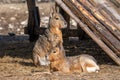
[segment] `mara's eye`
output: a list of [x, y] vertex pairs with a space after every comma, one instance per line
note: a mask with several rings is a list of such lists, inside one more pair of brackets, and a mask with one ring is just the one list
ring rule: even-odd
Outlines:
[[53, 53], [56, 53], [56, 50], [54, 50]]
[[54, 19], [59, 20], [59, 18], [57, 17]]

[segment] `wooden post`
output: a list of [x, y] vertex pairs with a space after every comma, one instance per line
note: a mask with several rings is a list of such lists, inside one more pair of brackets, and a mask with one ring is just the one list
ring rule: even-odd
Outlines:
[[29, 40], [32, 42], [38, 39], [39, 35], [40, 34], [36, 31], [38, 30], [39, 31], [40, 20], [39, 11], [38, 7], [35, 5], [35, 0], [27, 0], [27, 3], [29, 15], [28, 20], [28, 24], [26, 30], [27, 28], [27, 34], [29, 34]]

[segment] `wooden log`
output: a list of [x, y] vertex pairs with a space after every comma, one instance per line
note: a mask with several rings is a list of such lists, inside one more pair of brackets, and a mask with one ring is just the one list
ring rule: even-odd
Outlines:
[[[118, 43], [120, 43], [120, 31], [118, 29], [117, 34], [116, 31], [111, 30], [110, 27], [114, 26], [115, 27], [115, 25], [114, 24], [115, 22], [113, 21], [114, 23], [111, 22], [111, 21], [108, 20], [108, 17], [105, 19], [105, 16], [110, 15], [113, 16], [113, 14], [112, 15], [111, 14], [107, 14], [107, 15], [101, 14], [99, 13], [100, 11], [98, 11], [94, 13], [93, 10], [97, 10], [96, 7], [94, 7], [92, 5], [90, 5], [90, 3], [88, 1], [85, 2], [85, 1], [82, 0], [79, 0], [80, 3], [82, 3], [82, 4], [88, 11], [91, 12], [92, 16], [95, 17], [115, 38], [118, 39]], [[120, 54], [120, 50], [118, 49], [118, 54]], [[120, 44], [118, 46], [120, 46]], [[102, 8], [103, 11], [103, 8]], [[118, 26], [119, 27], [119, 25]], [[106, 1], [106, 0], [105, 0]], [[93, 12], [93, 13], [92, 13]], [[103, 15], [104, 15], [104, 16]], [[114, 19], [115, 20], [115, 19]], [[111, 24], [112, 23], [112, 24]], [[110, 24], [110, 25], [109, 24]], [[117, 24], [116, 24], [117, 25]], [[113, 43], [114, 44], [114, 43]], [[115, 45], [114, 45], [115, 46]]]
[[99, 37], [95, 35], [92, 31], [93, 30], [90, 30], [88, 26], [81, 22], [79, 18], [77, 18], [67, 6], [60, 0], [55, 0], [57, 4], [59, 4], [66, 12], [67, 13], [78, 23], [79, 23], [80, 27], [94, 40], [107, 54], [119, 65], [120, 65], [120, 58], [107, 46], [106, 45], [100, 38], [97, 38]]
[[[95, 6], [94, 8], [88, 1], [85, 1], [85, 2], [81, 0], [82, 1], [78, 1], [83, 4], [88, 11], [96, 18], [99, 22], [103, 24], [106, 29], [116, 38], [117, 38], [120, 44], [120, 31], [114, 31], [110, 29], [110, 27], [111, 25], [115, 25], [113, 24], [112, 24], [108, 21], [108, 17], [105, 21], [105, 17], [103, 15], [105, 14], [101, 14], [101, 13], [97, 11], [94, 13], [93, 10], [97, 10]], [[118, 51], [118, 54], [120, 54], [120, 51]], [[110, 26], [108, 25], [109, 23], [110, 25]], [[118, 46], [120, 46], [119, 44]], [[86, 7], [86, 5], [87, 5], [87, 6]], [[107, 15], [106, 14], [106, 16], [107, 16]]]
[[115, 54], [120, 54], [120, 46], [119, 48], [120, 44], [119, 40], [117, 40], [104, 26], [100, 23], [98, 22], [100, 21], [95, 20], [97, 19], [93, 17], [82, 5], [78, 3], [79, 2], [75, 0], [71, 1], [73, 0], [67, 1], [68, 0], [63, 0], [64, 2], [65, 3], [69, 6], [75, 15], [77, 15], [77, 17], [78, 17], [85, 23], [99, 36], [100, 36], [101, 39], [111, 48], [117, 53]]
[[107, 19], [109, 18], [105, 16], [108, 16], [108, 14], [100, 13], [101, 12], [99, 11], [104, 9], [100, 9], [98, 10], [96, 6], [94, 6], [90, 3], [87, 1], [80, 0], [79, 2], [83, 5], [84, 5], [85, 8], [97, 19], [100, 23], [104, 25], [105, 28], [106, 26], [106, 29], [112, 33], [119, 41], [120, 39], [120, 31], [115, 31], [111, 30], [111, 26], [113, 29], [115, 27], [114, 22], [112, 25], [112, 22]]
[[118, 0], [110, 0], [116, 7], [120, 8], [120, 1]]
[[109, 1], [107, 0], [98, 1], [100, 0], [94, 0], [94, 1], [99, 8], [101, 8], [101, 10], [103, 10], [107, 15], [108, 16], [110, 17], [107, 17], [109, 21], [113, 24], [114, 24], [113, 28], [112, 26], [113, 30], [119, 30], [120, 32], [120, 16], [114, 6], [115, 5], [111, 5], [113, 4]]

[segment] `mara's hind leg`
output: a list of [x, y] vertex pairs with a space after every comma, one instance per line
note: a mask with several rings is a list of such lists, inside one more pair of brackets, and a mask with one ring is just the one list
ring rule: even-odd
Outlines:
[[82, 70], [83, 72], [87, 72], [86, 68], [86, 64], [85, 63], [81, 63]]
[[86, 60], [82, 61], [81, 62], [80, 61], [83, 72], [91, 72], [93, 68], [93, 64], [90, 63], [85, 61]]
[[85, 67], [87, 72], [91, 73], [92, 72], [98, 72], [99, 70], [99, 66], [95, 63], [86, 63]]

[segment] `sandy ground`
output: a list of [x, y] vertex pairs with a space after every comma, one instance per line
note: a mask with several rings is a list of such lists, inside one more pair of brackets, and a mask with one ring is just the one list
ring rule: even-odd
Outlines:
[[[24, 32], [24, 28], [26, 24], [26, 22], [28, 15], [27, 8], [26, 4], [3, 4], [5, 5], [0, 4], [0, 80], [120, 80], [120, 67], [115, 64], [96, 43], [94, 43], [91, 39], [87, 40], [82, 40], [77, 42], [75, 41], [70, 42], [66, 41], [64, 41], [64, 45], [66, 53], [69, 59], [73, 59], [81, 54], [88, 54], [94, 56], [98, 62], [99, 65], [101, 70], [97, 73], [89, 73], [71, 74], [65, 74], [57, 72], [52, 73], [50, 74], [44, 72], [48, 72], [49, 68], [44, 66], [36, 67], [35, 67], [32, 61], [32, 49], [34, 45], [34, 43], [29, 43], [28, 38], [29, 37], [22, 32]], [[50, 7], [51, 5], [47, 3], [44, 3], [40, 4], [36, 4], [38, 5], [40, 10], [41, 10], [41, 16], [44, 17], [48, 15], [50, 10]], [[8, 33], [10, 32], [14, 33], [17, 35], [15, 36], [9, 36]]]

